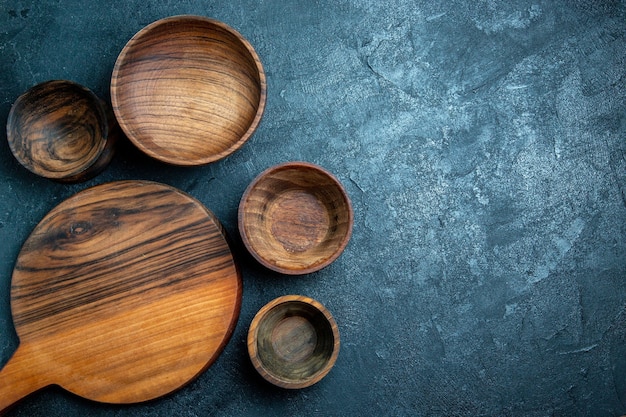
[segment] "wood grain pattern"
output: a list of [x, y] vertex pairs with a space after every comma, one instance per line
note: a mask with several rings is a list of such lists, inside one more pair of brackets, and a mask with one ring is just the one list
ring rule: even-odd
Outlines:
[[340, 343], [338, 327], [330, 312], [319, 302], [308, 297], [297, 295], [288, 295], [276, 299], [265, 305], [255, 316], [249, 328], [247, 344], [250, 357], [254, 367], [264, 379], [283, 388], [294, 389], [307, 387], [320, 381], [334, 366], [339, 353]]
[[151, 182], [123, 181], [96, 186], [77, 194], [55, 208], [40, 222], [24, 244], [16, 262], [11, 285], [11, 309], [20, 344], [14, 355], [0, 373], [0, 411], [27, 394], [51, 384], [57, 384], [82, 397], [104, 402], [119, 403], [139, 402], [161, 396], [179, 388], [207, 368], [217, 357], [230, 337], [239, 314], [242, 287], [240, 275], [217, 219], [198, 201], [171, 187]]
[[260, 263], [273, 270], [287, 274], [304, 274], [318, 270], [330, 264], [341, 254], [350, 239], [353, 222], [353, 213], [350, 201], [342, 185], [331, 173], [316, 165], [304, 162], [290, 162], [272, 167], [262, 173], [249, 185], [242, 198], [239, 207], [239, 229], [244, 243], [250, 252]]
[[53, 80], [36, 85], [20, 96], [11, 108], [7, 122], [7, 139], [12, 153], [23, 166], [37, 175], [63, 182], [79, 182], [91, 178], [103, 170], [108, 164], [113, 156], [114, 146], [119, 134], [119, 128], [111, 109], [90, 90], [74, 82], [63, 80]]
[[197, 16], [176, 16], [157, 21], [138, 32], [121, 51], [112, 73], [111, 94], [113, 108], [123, 130], [137, 147], [154, 158], [176, 165], [201, 165], [223, 158], [241, 147], [256, 130], [264, 110], [266, 98], [266, 78], [261, 61], [252, 46], [238, 32], [221, 22]]

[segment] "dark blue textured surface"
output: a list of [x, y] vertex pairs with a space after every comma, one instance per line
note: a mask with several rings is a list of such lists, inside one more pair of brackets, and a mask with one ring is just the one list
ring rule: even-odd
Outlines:
[[[118, 179], [148, 179], [170, 184], [192, 194], [214, 211], [233, 239], [233, 250], [242, 266], [244, 289], [241, 317], [232, 340], [214, 365], [182, 391], [147, 404], [124, 406], [96, 405], [53, 387], [35, 394], [10, 411], [9, 416], [277, 416], [281, 415], [612, 416], [626, 415], [626, 5], [625, 1], [468, 1], [350, 0], [166, 1], [0, 0], [0, 119], [5, 121], [13, 101], [31, 85], [51, 79], [72, 79], [107, 99], [110, 76], [117, 54], [135, 32], [158, 18], [184, 13], [199, 14], [221, 20], [239, 30], [258, 51], [267, 73], [268, 101], [264, 118], [254, 138], [232, 156], [205, 167], [188, 169], [165, 166], [146, 157], [125, 143], [106, 172], [85, 184], [67, 186], [40, 179], [19, 166], [8, 149], [4, 129], [0, 137], [0, 363], [5, 363], [17, 345], [9, 310], [10, 275], [21, 245], [39, 220], [59, 202], [87, 186]], [[344, 254], [331, 267], [304, 277], [281, 277], [257, 265], [243, 248], [236, 227], [236, 208], [246, 185], [264, 168], [289, 160], [305, 160], [325, 166], [345, 184], [355, 209], [354, 236]], [[245, 338], [253, 314], [273, 297], [297, 292], [320, 300], [337, 317], [343, 345], [335, 368], [321, 383], [302, 391], [284, 391], [268, 385], [256, 374], [247, 357]]]

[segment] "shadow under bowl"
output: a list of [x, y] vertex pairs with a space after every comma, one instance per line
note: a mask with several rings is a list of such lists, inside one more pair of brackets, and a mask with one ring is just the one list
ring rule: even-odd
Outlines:
[[323, 268], [333, 262], [344, 250], [351, 236], [353, 221], [353, 213], [351, 204], [347, 194], [340, 182], [331, 173], [316, 165], [304, 162], [290, 162], [269, 168], [258, 176], [246, 189], [239, 205], [238, 220], [239, 228], [244, 244], [252, 255], [262, 264], [268, 268], [281, 273], [294, 275], [310, 273]]
[[256, 314], [249, 328], [247, 343], [249, 355], [254, 367], [264, 379], [277, 386], [290, 389], [304, 388], [313, 385], [325, 377], [334, 365], [338, 356], [340, 344], [338, 328], [334, 318], [322, 304], [310, 298], [297, 295], [287, 295], [276, 299], [267, 304]]
[[140, 150], [152, 157], [170, 164], [184, 166], [203, 165], [223, 158], [240, 148], [256, 130], [264, 110], [266, 98], [266, 78], [260, 59], [250, 43], [235, 30], [223, 23], [200, 16], [184, 15], [170, 17], [156, 21], [136, 33], [120, 52], [113, 70], [111, 84], [111, 99], [114, 112], [125, 134]]

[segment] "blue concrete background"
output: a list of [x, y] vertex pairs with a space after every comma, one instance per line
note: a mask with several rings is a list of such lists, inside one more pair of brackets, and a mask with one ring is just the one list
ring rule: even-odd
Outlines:
[[[222, 161], [200, 168], [173, 168], [149, 159], [125, 141], [106, 172], [84, 184], [62, 185], [31, 175], [13, 159], [1, 129], [0, 155], [0, 364], [6, 363], [17, 345], [9, 309], [10, 275], [20, 247], [39, 220], [60, 201], [89, 186], [117, 179], [148, 179], [173, 185], [195, 196], [218, 216], [233, 240], [233, 251], [242, 266], [244, 289], [241, 317], [231, 341], [213, 366], [183, 390], [145, 405], [115, 406], [92, 403], [53, 387], [32, 395], [11, 411], [9, 416], [366, 416], [618, 416], [626, 413], [626, 1], [552, 1], [292, 0], [172, 1], [0, 0], [0, 119], [5, 121], [14, 99], [34, 84], [51, 79], [70, 79], [83, 84], [108, 101], [110, 76], [117, 54], [134, 33], [159, 18], [179, 14], [198, 14], [221, 20], [241, 32], [258, 51], [267, 73], [268, 99], [264, 118], [256, 134], [243, 148]], [[237, 233], [236, 210], [246, 185], [266, 167], [290, 160], [314, 161], [336, 174], [350, 193], [355, 211], [354, 235], [344, 254], [324, 271], [300, 277], [282, 277], [259, 266], [246, 252]], [[257, 310], [276, 296], [293, 293], [310, 296], [324, 303], [338, 320], [343, 345], [334, 370], [317, 385], [300, 391], [285, 391], [266, 384], [255, 372], [248, 359], [245, 343], [248, 326]]]

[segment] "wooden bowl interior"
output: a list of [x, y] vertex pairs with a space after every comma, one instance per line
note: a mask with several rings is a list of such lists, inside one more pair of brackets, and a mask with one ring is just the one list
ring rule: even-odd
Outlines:
[[333, 365], [330, 361], [333, 356], [335, 341], [332, 325], [322, 312], [313, 306], [302, 301], [287, 301], [272, 308], [262, 317], [257, 329], [256, 338], [258, 358], [262, 367], [271, 377], [285, 384], [305, 382], [310, 380]]
[[103, 104], [98, 97], [86, 88], [69, 81], [50, 81], [35, 86], [19, 97], [10, 111], [7, 123], [7, 137], [11, 150], [20, 163], [35, 174], [54, 179], [68, 179], [90, 169], [98, 160], [107, 143], [108, 123], [106, 112]]
[[219, 159], [239, 148], [255, 130], [263, 111], [265, 100], [265, 76], [259, 59], [251, 45], [236, 32], [220, 22], [195, 16], [180, 16], [157, 21], [138, 32], [128, 43], [119, 55], [112, 75], [111, 96], [114, 110], [122, 128], [133, 143], [150, 156], [177, 165], [200, 165]]
[[346, 245], [350, 235], [352, 218], [350, 203], [341, 185], [331, 176], [316, 168], [303, 165], [281, 167], [264, 175], [251, 185], [242, 202], [241, 223], [245, 243], [253, 254], [261, 263], [286, 273], [300, 273], [321, 268], [336, 258]]

